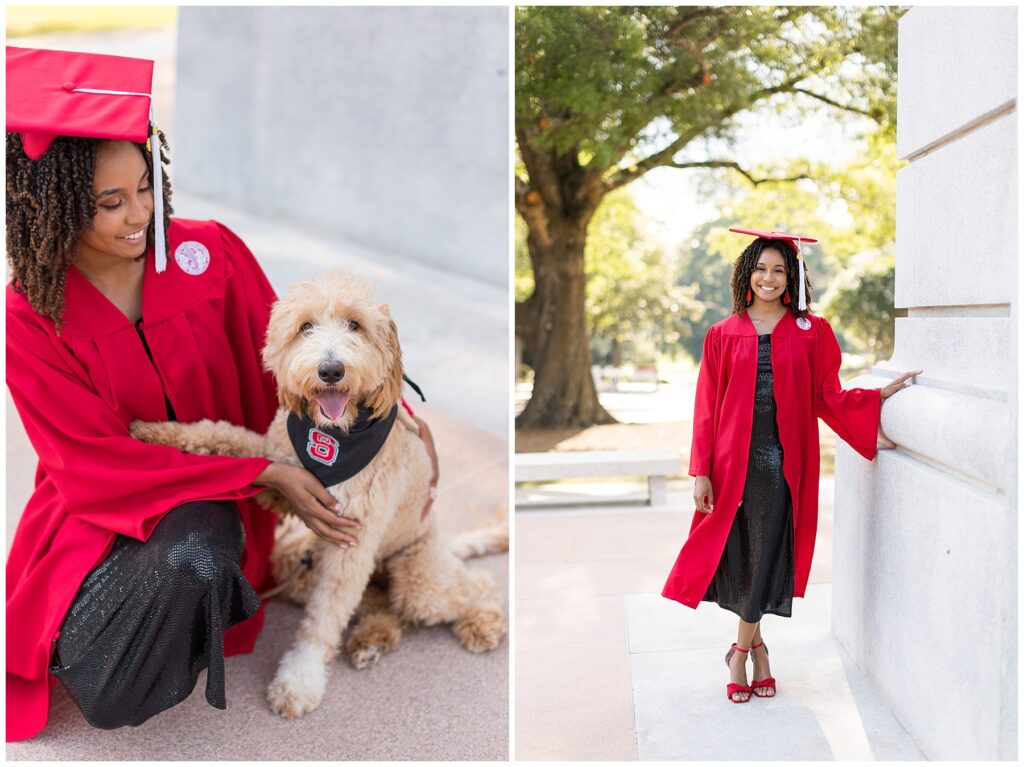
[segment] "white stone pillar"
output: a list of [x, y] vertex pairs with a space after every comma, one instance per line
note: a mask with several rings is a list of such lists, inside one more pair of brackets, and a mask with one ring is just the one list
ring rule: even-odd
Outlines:
[[1017, 755], [1017, 497], [1018, 232], [1017, 227], [1017, 9], [1013, 7], [914, 7], [899, 22], [898, 154], [908, 162], [897, 177], [896, 305], [909, 313], [897, 321], [894, 356], [851, 384], [876, 387], [906, 370], [925, 369], [917, 383], [883, 406], [882, 427], [900, 447], [867, 463], [843, 443], [837, 448], [834, 535], [832, 628], [836, 636], [929, 759], [1015, 759]]

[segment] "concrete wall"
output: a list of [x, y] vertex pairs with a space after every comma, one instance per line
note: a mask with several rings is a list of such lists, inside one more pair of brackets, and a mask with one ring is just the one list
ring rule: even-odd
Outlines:
[[899, 22], [898, 154], [910, 163], [898, 173], [896, 307], [908, 309], [908, 317], [897, 320], [894, 357], [851, 384], [877, 387], [906, 370], [925, 369], [918, 382], [883, 406], [882, 427], [899, 446], [868, 464], [843, 444], [837, 450], [836, 474], [833, 631], [929, 759], [1017, 759], [1017, 550], [1018, 530], [1017, 421], [1018, 302], [1017, 287], [1017, 12], [1016, 8], [914, 7]]
[[509, 212], [508, 57], [508, 8], [432, 7], [181, 7], [179, 21], [176, 132], [173, 154], [176, 184], [184, 190], [232, 203], [271, 217], [286, 218], [363, 245], [409, 257], [499, 285], [507, 285]]

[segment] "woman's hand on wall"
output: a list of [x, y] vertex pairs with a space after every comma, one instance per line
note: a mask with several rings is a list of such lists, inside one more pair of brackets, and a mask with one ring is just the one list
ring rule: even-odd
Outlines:
[[[881, 400], [883, 405], [887, 399], [903, 389], [911, 385], [910, 379], [924, 372], [923, 370], [916, 370], [907, 372], [892, 381], [884, 387], [880, 389]], [[891, 440], [884, 432], [879, 422], [877, 443], [879, 449], [893, 449], [897, 447], [896, 443]]]
[[901, 390], [911, 385], [909, 379], [924, 372], [922, 369], [905, 373], [901, 376], [893, 380], [888, 384], [880, 389], [882, 402], [884, 403], [886, 399]]

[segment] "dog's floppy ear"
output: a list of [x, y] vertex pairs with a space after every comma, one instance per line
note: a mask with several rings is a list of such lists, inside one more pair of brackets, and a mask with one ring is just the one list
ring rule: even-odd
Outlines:
[[383, 330], [374, 336], [374, 342], [378, 347], [383, 358], [388, 361], [389, 365], [384, 381], [366, 400], [365, 405], [372, 410], [372, 417], [377, 418], [385, 416], [400, 401], [403, 384], [403, 367], [396, 325], [391, 317], [386, 306], [382, 306], [382, 312], [387, 320]]
[[272, 306], [261, 355], [264, 368], [270, 372], [276, 375], [289, 342], [293, 339], [294, 333], [292, 327], [295, 321], [295, 310], [293, 304], [279, 298]]
[[[299, 310], [302, 304], [285, 297], [276, 300], [272, 307], [261, 354], [264, 368], [276, 377], [286, 354], [296, 335], [296, 326], [300, 321]], [[277, 394], [279, 403], [284, 409], [301, 415], [305, 413], [308, 403], [300, 394], [289, 392], [287, 388], [277, 383]], [[302, 288], [301, 284], [294, 287], [289, 295], [293, 295]]]

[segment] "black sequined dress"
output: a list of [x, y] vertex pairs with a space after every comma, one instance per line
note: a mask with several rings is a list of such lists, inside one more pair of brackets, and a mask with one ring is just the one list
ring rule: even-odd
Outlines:
[[226, 709], [223, 631], [257, 613], [261, 601], [238, 566], [245, 542], [245, 531], [233, 502], [197, 501], [176, 506], [157, 525], [146, 542], [119, 534], [110, 555], [86, 577], [64, 621], [49, 671], [57, 677], [88, 723], [103, 730], [136, 725], [188, 698], [201, 670], [207, 667], [206, 700], [216, 708]]
[[771, 363], [771, 335], [758, 335], [758, 365], [747, 473], [742, 502], [738, 509], [717, 569], [703, 600], [715, 602], [749, 622], [756, 622], [766, 613], [790, 617], [794, 584], [794, 563], [791, 495], [782, 471], [782, 449], [778, 435]]

